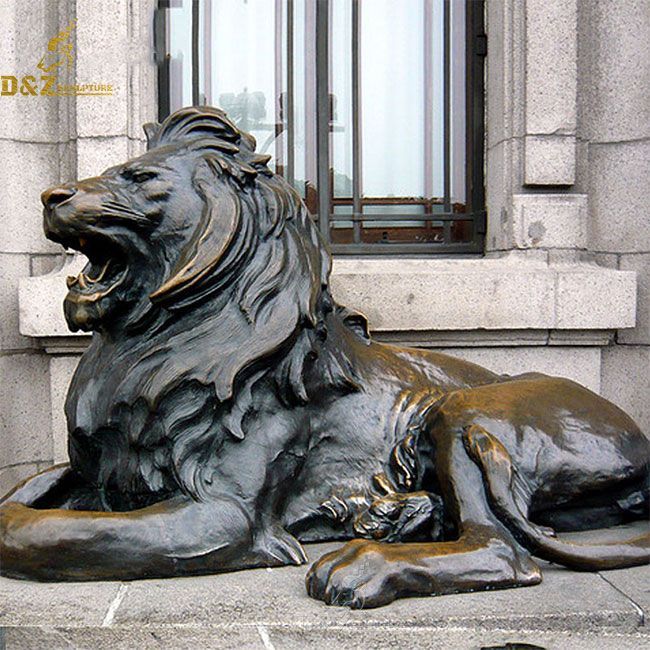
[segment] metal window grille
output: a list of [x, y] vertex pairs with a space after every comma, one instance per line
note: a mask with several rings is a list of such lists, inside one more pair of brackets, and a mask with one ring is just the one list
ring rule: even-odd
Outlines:
[[[240, 126], [256, 135], [260, 148], [274, 155], [275, 169], [299, 190], [335, 254], [383, 254], [482, 253], [485, 229], [484, 162], [484, 59], [486, 52], [483, 0], [234, 0], [159, 0], [154, 29], [159, 88], [159, 120], [185, 104], [222, 106]], [[406, 116], [391, 114], [385, 128], [372, 127], [379, 77], [379, 97], [390, 100], [391, 86], [404, 89]], [[404, 128], [408, 132], [403, 149], [383, 143]], [[376, 74], [375, 55], [388, 67], [384, 81]], [[382, 29], [391, 31], [394, 17], [396, 36], [378, 44]], [[407, 191], [395, 191], [390, 164]], [[395, 73], [392, 55], [410, 63]], [[231, 81], [242, 69], [239, 87]]]

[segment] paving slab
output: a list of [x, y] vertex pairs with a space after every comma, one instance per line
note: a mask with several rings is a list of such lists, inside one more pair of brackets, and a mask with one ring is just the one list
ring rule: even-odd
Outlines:
[[642, 613], [645, 625], [650, 627], [650, 566], [635, 570], [631, 569], [610, 571], [601, 573], [602, 578], [607, 581], [627, 596], [634, 604], [638, 606]]
[[[601, 578], [627, 597], [637, 608], [643, 624], [650, 629], [650, 564], [649, 566], [599, 572]], [[564, 539], [593, 543], [597, 541], [603, 542], [614, 541], [633, 537], [641, 533], [650, 531], [650, 521], [641, 521], [604, 530], [594, 531], [587, 531], [580, 533], [568, 533], [563, 535]]]
[[286, 628], [280, 631], [270, 630], [271, 645], [277, 650], [302, 650], [308, 648], [318, 648], [354, 650], [367, 650], [371, 648], [406, 650], [569, 650], [641, 650], [648, 647], [648, 638], [638, 634], [622, 634], [614, 632], [586, 633], [557, 631], [549, 632], [533, 632], [514, 629], [504, 630], [474, 630], [462, 628], [390, 628], [358, 630], [332, 629], [304, 631], [294, 628]]
[[[526, 629], [558, 629], [593, 630], [608, 627], [632, 630], [640, 624], [639, 613], [630, 600], [595, 573], [577, 573], [547, 564], [543, 568], [544, 582], [536, 587], [440, 597], [402, 599], [380, 609], [363, 611], [327, 606], [306, 596], [304, 585], [305, 566], [258, 570], [194, 578], [138, 581], [130, 584], [113, 622], [118, 625], [179, 625], [189, 621], [201, 625], [217, 625], [234, 621], [239, 625], [283, 625], [289, 623], [303, 627], [358, 626], [442, 626], [450, 624], [465, 627], [495, 628], [509, 625]], [[306, 547], [311, 561], [339, 545], [327, 544]]]
[[0, 578], [0, 626], [54, 627], [59, 626], [97, 626], [101, 625], [110, 606], [118, 593], [121, 584], [114, 582], [56, 583], [38, 583]]
[[604, 650], [640, 650], [648, 645], [648, 637], [640, 634], [625, 634], [609, 630], [593, 633], [552, 631], [490, 630], [470, 630], [463, 628], [427, 628], [399, 627], [348, 629], [342, 627], [305, 629], [298, 627], [272, 628], [215, 628], [177, 627], [163, 629], [101, 628], [8, 628], [5, 632], [5, 650], [170, 650], [284, 650], [323, 649], [367, 650], [371, 648], [454, 650]]
[[256, 628], [240, 628], [236, 629], [191, 627], [187, 628], [140, 629], [128, 628], [6, 628], [5, 633], [5, 650], [155, 650], [210, 650], [214, 649], [233, 650], [265, 650], [264, 642]]

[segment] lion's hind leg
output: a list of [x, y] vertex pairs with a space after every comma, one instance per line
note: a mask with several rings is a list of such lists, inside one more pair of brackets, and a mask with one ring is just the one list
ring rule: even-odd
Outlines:
[[473, 425], [464, 430], [463, 439], [468, 453], [481, 470], [488, 498], [493, 510], [500, 520], [507, 526], [516, 538], [534, 554], [544, 559], [562, 564], [571, 568], [582, 570], [599, 570], [619, 568], [641, 565], [650, 562], [650, 532], [624, 542], [596, 545], [571, 544], [551, 537], [547, 529], [536, 525], [529, 521], [517, 501], [516, 495], [521, 493], [521, 480], [518, 476], [508, 452], [498, 439], [481, 426]]
[[475, 424], [464, 429], [463, 440], [468, 454], [476, 463], [482, 472], [488, 498], [499, 519], [508, 525], [511, 530], [525, 529], [536, 536], [555, 537], [553, 529], [536, 525], [529, 521], [526, 513], [530, 502], [530, 492], [526, 484], [516, 471], [509, 453], [497, 437], [492, 435], [481, 426]]

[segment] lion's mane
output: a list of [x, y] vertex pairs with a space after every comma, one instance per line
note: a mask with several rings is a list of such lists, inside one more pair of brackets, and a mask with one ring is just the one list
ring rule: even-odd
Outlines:
[[[357, 390], [357, 379], [345, 350], [327, 344], [328, 329], [346, 321], [352, 329], [364, 328], [363, 318], [333, 304], [328, 285], [331, 261], [320, 235], [297, 192], [266, 166], [270, 157], [255, 153], [255, 138], [241, 131], [218, 109], [189, 108], [174, 113], [161, 124], [145, 126], [150, 148], [164, 147], [199, 151], [210, 172], [194, 175], [194, 188], [204, 200], [203, 214], [197, 215], [194, 235], [179, 253], [173, 271], [150, 296], [149, 315], [129, 330], [122, 344], [110, 347], [97, 332], [75, 375], [66, 408], [70, 426], [71, 463], [108, 491], [120, 489], [137, 494], [181, 490], [199, 499], [209, 498], [210, 475], [223, 442], [246, 437], [246, 416], [256, 408], [256, 395], [271, 389], [287, 408], [299, 408], [327, 389], [343, 392]], [[84, 410], [84, 391], [89, 391], [89, 378], [107, 374], [93, 389], [93, 415]], [[80, 414], [92, 421], [80, 428]]]

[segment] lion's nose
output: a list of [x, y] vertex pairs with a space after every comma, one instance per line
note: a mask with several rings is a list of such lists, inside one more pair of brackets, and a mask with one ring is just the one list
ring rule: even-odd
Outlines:
[[41, 195], [41, 201], [45, 207], [51, 209], [63, 203], [71, 198], [75, 195], [76, 191], [74, 188], [62, 186], [51, 188], [45, 191]]

